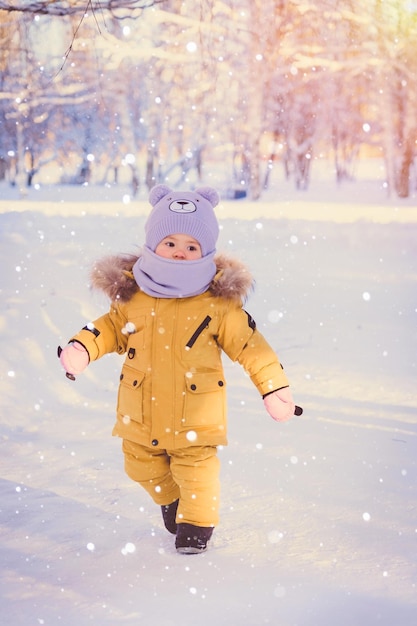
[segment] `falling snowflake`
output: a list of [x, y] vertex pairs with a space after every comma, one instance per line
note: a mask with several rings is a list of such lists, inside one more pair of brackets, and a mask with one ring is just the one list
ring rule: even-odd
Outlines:
[[125, 326], [122, 329], [122, 333], [126, 335], [128, 335], [132, 334], [136, 332], [136, 329], [135, 324], [131, 322], [127, 322]]
[[132, 554], [136, 551], [136, 547], [133, 543], [129, 542], [128, 541], [122, 549], [121, 552], [123, 555]]

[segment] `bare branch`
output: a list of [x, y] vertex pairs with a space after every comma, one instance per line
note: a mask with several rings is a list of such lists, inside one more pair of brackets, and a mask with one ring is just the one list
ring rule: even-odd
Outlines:
[[[35, 0], [31, 1], [23, 0], [14, 0], [8, 1], [4, 0], [0, 0], [0, 11], [43, 14], [59, 16], [70, 15], [86, 12], [86, 4], [85, 0]], [[109, 11], [113, 13], [118, 10], [130, 10], [145, 9], [159, 4], [163, 4], [166, 0], [95, 0], [96, 8], [105, 11]]]

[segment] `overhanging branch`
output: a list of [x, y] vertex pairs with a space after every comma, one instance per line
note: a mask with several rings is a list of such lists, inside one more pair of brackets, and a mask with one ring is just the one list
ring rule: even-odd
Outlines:
[[[10, 1], [0, 0], [0, 10], [11, 12], [31, 13], [53, 15], [57, 16], [72, 15], [86, 12], [86, 0], [35, 0], [31, 1], [19, 0], [12, 0]], [[166, 0], [93, 0], [92, 5], [95, 9], [114, 12], [120, 9], [129, 10], [145, 9], [159, 4], [163, 4]]]

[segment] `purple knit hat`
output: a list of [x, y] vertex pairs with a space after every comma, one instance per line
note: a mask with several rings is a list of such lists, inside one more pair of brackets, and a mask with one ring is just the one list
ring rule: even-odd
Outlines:
[[214, 251], [219, 232], [219, 226], [213, 209], [219, 202], [219, 196], [216, 190], [210, 187], [202, 187], [192, 191], [175, 191], [162, 183], [150, 189], [149, 200], [153, 208], [145, 224], [146, 245], [154, 252], [158, 244], [167, 236], [180, 233], [189, 235], [199, 242], [203, 257]]

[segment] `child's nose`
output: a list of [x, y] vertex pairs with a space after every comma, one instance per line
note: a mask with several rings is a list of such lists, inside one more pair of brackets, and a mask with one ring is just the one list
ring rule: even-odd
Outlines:
[[177, 259], [185, 259], [186, 257], [185, 252], [181, 249], [177, 249], [174, 253], [173, 257]]

